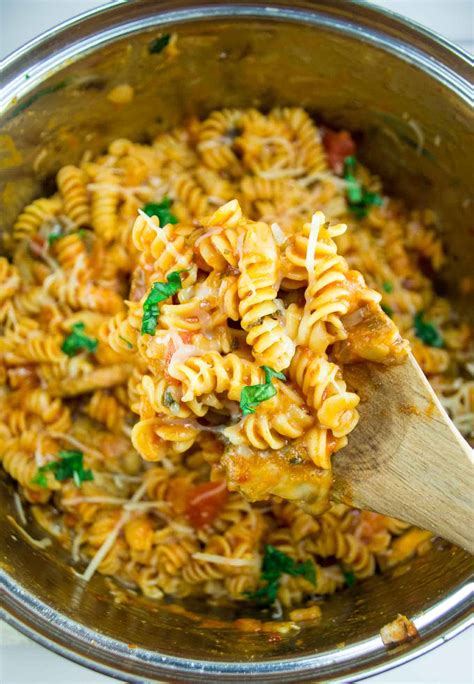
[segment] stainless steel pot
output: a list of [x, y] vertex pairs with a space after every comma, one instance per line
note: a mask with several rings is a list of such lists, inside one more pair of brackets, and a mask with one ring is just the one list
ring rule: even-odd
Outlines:
[[[302, 105], [336, 126], [346, 126], [360, 133], [362, 158], [383, 175], [391, 192], [402, 194], [414, 204], [432, 206], [440, 211], [449, 249], [449, 263], [444, 276], [446, 289], [466, 312], [467, 303], [460, 300], [454, 282], [472, 267], [473, 235], [468, 230], [468, 185], [472, 170], [468, 79], [472, 73], [468, 57], [441, 39], [389, 13], [341, 0], [280, 0], [268, 6], [255, 0], [230, 2], [186, 0], [120, 2], [83, 15], [43, 35], [5, 60], [2, 101], [0, 218], [7, 244], [9, 226], [23, 204], [51, 184], [50, 179], [60, 164], [77, 160], [86, 148], [97, 152], [118, 135], [140, 140], [178, 122], [183, 116], [225, 106]], [[68, 567], [66, 553], [55, 547], [43, 550], [31, 546], [12, 525], [8, 515], [15, 515], [7, 479], [3, 481], [1, 544], [7, 620], [33, 639], [76, 662], [126, 680], [221, 681], [352, 681], [390, 668], [425, 653], [468, 626], [471, 558], [460, 550], [441, 543], [428, 555], [412, 561], [408, 572], [375, 577], [327, 600], [323, 622], [304, 628], [297, 636], [271, 642], [263, 635], [200, 627], [196, 621], [145, 600], [116, 605], [102, 577], [96, 575], [88, 586], [80, 582]], [[379, 628], [401, 611], [414, 620], [422, 639], [387, 652], [379, 636]], [[177, 31], [179, 56], [170, 62], [148, 52], [148, 45], [158, 34]], [[126, 81], [136, 89], [131, 105], [115, 106], [104, 97], [109, 88]], [[193, 601], [184, 603], [189, 611], [229, 619], [238, 614]]]

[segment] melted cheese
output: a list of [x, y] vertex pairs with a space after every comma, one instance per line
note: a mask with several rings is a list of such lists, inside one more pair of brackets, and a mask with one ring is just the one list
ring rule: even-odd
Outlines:
[[180, 337], [180, 346], [175, 351], [170, 359], [167, 371], [170, 376], [181, 381], [185, 379], [176, 368], [177, 365], [183, 363], [188, 359], [193, 357], [200, 356], [206, 353], [205, 351], [193, 345], [183, 344], [183, 343]]

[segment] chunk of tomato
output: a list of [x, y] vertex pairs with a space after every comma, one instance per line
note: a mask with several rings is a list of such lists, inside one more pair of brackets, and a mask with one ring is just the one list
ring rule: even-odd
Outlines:
[[198, 528], [210, 523], [215, 519], [226, 502], [228, 497], [228, 490], [224, 480], [204, 483], [195, 486], [189, 491], [186, 512], [187, 516], [193, 527]]
[[337, 132], [330, 129], [326, 129], [323, 135], [323, 143], [331, 169], [338, 174], [342, 174], [344, 167], [344, 161], [346, 157], [354, 155], [356, 150], [356, 146], [351, 134], [347, 131], [341, 131]]

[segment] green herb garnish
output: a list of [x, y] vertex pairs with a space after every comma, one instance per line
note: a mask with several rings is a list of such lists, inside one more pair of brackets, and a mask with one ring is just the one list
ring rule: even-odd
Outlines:
[[47, 240], [50, 247], [55, 241], [63, 236], [62, 226], [60, 224], [56, 224], [52, 229], [48, 235]]
[[417, 313], [414, 318], [414, 323], [415, 335], [427, 345], [433, 347], [442, 348], [444, 345], [444, 340], [440, 333], [434, 324], [430, 322], [424, 321], [424, 311]]
[[354, 586], [356, 582], [356, 578], [354, 572], [351, 570], [344, 570], [343, 573], [347, 586], [350, 587]]
[[85, 324], [81, 322], [79, 322], [72, 325], [72, 331], [69, 336], [66, 337], [61, 348], [64, 353], [71, 357], [81, 350], [86, 350], [92, 352], [96, 352], [98, 341], [84, 334]]
[[173, 395], [169, 389], [168, 389], [164, 391], [163, 398], [163, 405], [169, 407], [177, 403]]
[[390, 317], [392, 317], [393, 313], [394, 313], [393, 309], [389, 306], [384, 304], [381, 304], [381, 308], [386, 315]]
[[48, 484], [47, 477], [44, 471], [47, 467], [48, 466], [44, 466], [40, 468], [35, 476], [31, 481], [32, 484], [36, 484], [43, 488], [47, 488]]
[[119, 336], [119, 339], [126, 344], [129, 349], [133, 349], [133, 344], [127, 339], [121, 336]]
[[271, 383], [272, 378], [275, 377], [283, 381], [286, 381], [286, 376], [281, 372], [276, 371], [270, 367], [266, 366], [261, 366], [264, 372], [265, 377], [265, 381], [267, 384]]
[[313, 584], [316, 585], [316, 570], [315, 566], [311, 561], [297, 562], [271, 545], [266, 545], [265, 548], [261, 575], [260, 579], [267, 583], [253, 592], [245, 592], [247, 597], [261, 605], [270, 605], [276, 600], [280, 579], [283, 574], [287, 574], [295, 576], [299, 575], [304, 577]]
[[39, 468], [35, 477], [33, 478], [32, 483], [37, 484], [42, 487], [48, 487], [46, 473], [52, 470], [56, 480], [61, 481], [72, 478], [76, 486], [80, 487], [82, 482], [93, 480], [94, 478], [92, 471], [83, 467], [83, 452], [75, 450], [63, 450], [58, 453], [60, 460], [51, 462], [46, 465]]
[[267, 366], [261, 366], [264, 372], [265, 379], [265, 383], [247, 386], [242, 389], [240, 397], [240, 407], [244, 416], [254, 413], [257, 406], [264, 401], [270, 399], [278, 393], [272, 382], [272, 378], [275, 377], [281, 380], [286, 381], [285, 375]]
[[244, 416], [255, 413], [255, 410], [258, 405], [264, 401], [270, 399], [278, 393], [274, 385], [268, 383], [266, 384], [258, 384], [244, 387], [241, 392], [240, 399], [240, 407]]
[[157, 216], [160, 223], [160, 227], [163, 227], [168, 224], [174, 224], [178, 223], [177, 217], [170, 211], [171, 201], [169, 198], [165, 197], [160, 203], [147, 203], [142, 207], [142, 211], [150, 217]]
[[358, 204], [362, 201], [363, 195], [362, 187], [358, 180], [355, 178], [356, 161], [355, 157], [351, 156], [345, 158], [344, 165], [344, 178], [347, 184], [346, 190], [346, 194], [350, 204]]
[[166, 48], [169, 43], [171, 38], [170, 34], [165, 34], [151, 41], [148, 46], [148, 50], [150, 54], [158, 54], [162, 52]]
[[387, 293], [392, 293], [393, 291], [393, 284], [389, 281], [384, 281], [382, 284], [382, 286], [383, 290]]
[[365, 217], [370, 206], [380, 206], [383, 200], [379, 194], [367, 190], [357, 179], [355, 173], [357, 161], [354, 156], [345, 157], [344, 166], [344, 178], [347, 184], [346, 189], [346, 194], [350, 209], [358, 219]]
[[143, 305], [143, 314], [141, 330], [141, 334], [155, 334], [159, 313], [158, 303], [167, 299], [175, 294], [182, 288], [180, 272], [173, 272], [167, 275], [167, 283], [163, 282], [157, 282], [153, 283], [152, 288]]

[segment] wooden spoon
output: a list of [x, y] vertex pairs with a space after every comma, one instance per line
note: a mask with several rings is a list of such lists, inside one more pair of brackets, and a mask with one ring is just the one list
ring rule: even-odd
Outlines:
[[333, 496], [336, 500], [358, 508], [372, 510], [407, 522], [430, 531], [474, 553], [474, 469], [473, 451], [457, 430], [441, 405], [411, 353], [406, 362], [400, 365], [384, 367], [369, 363], [344, 367], [344, 377], [361, 398], [359, 424], [350, 435], [348, 446], [333, 456], [334, 478]]

